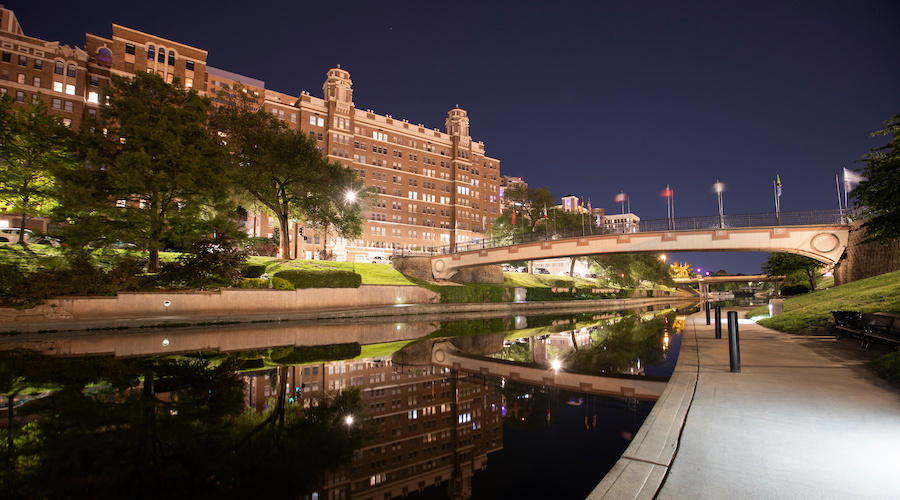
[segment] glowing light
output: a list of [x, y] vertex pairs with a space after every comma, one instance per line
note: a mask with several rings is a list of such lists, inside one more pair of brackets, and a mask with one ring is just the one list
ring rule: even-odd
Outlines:
[[346, 425], [350, 426], [353, 424], [354, 420], [352, 415], [349, 415], [345, 417], [345, 421]]
[[169, 307], [171, 304], [172, 303], [168, 300], [165, 300], [163, 303], [163, 304], [165, 307]]
[[556, 358], [551, 361], [551, 365], [552, 367], [555, 371], [559, 371], [561, 367], [561, 361], [557, 358]]
[[356, 192], [352, 191], [347, 191], [345, 194], [345, 199], [346, 201], [351, 203], [355, 201], [357, 194]]
[[659, 258], [662, 262], [666, 262], [667, 258], [667, 255], [665, 254], [661, 254], [659, 257]]

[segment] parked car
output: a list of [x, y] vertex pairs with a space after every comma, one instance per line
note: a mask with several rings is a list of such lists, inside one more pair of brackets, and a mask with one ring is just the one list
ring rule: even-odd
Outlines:
[[535, 274], [545, 274], [549, 275], [551, 273], [545, 268], [535, 268], [534, 273]]
[[523, 267], [525, 266], [521, 267], [517, 267], [515, 270], [516, 272], [523, 273], [527, 273], [528, 271], [527, 267]]
[[382, 256], [376, 256], [372, 259], [371, 263], [376, 264], [390, 264], [391, 260], [389, 258]]
[[[4, 228], [0, 230], [0, 235], [8, 241], [4, 241], [0, 240], [0, 243], [5, 244], [10, 244], [10, 245], [18, 243], [20, 230], [19, 228]], [[24, 240], [27, 245], [40, 243], [40, 239], [30, 229], [25, 229], [25, 235]]]

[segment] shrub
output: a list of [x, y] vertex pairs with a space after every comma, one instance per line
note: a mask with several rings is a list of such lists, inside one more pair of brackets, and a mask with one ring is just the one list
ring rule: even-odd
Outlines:
[[262, 279], [256, 278], [249, 278], [242, 281], [237, 286], [242, 289], [259, 289], [268, 288], [271, 283], [269, 280]]
[[789, 296], [801, 295], [810, 292], [808, 285], [802, 284], [797, 284], [793, 285], [787, 285], [781, 288], [782, 295]]
[[350, 271], [336, 270], [321, 271], [319, 270], [302, 270], [292, 269], [277, 272], [274, 276], [285, 280], [292, 284], [295, 288], [358, 288], [361, 284], [361, 275]]
[[249, 264], [244, 267], [241, 272], [245, 278], [258, 278], [263, 275], [266, 271], [266, 266], [262, 264]]
[[900, 383], [900, 351], [894, 351], [878, 358], [871, 362], [872, 366], [877, 373], [889, 382], [896, 383]]
[[24, 275], [17, 265], [10, 263], [0, 263], [0, 296], [12, 296], [17, 288], [24, 279]]
[[158, 277], [164, 283], [194, 287], [205, 287], [213, 285], [227, 286], [232, 283], [236, 283], [242, 278], [241, 270], [246, 259], [246, 252], [240, 248], [229, 238], [221, 238], [215, 241], [204, 241], [194, 244], [192, 253], [181, 256], [176, 262], [163, 264]]
[[271, 282], [275, 290], [294, 290], [295, 286], [290, 282], [282, 278], [276, 277], [271, 278]]
[[478, 303], [505, 302], [508, 296], [506, 288], [494, 286], [448, 286], [436, 287], [436, 291], [441, 294], [441, 303]]

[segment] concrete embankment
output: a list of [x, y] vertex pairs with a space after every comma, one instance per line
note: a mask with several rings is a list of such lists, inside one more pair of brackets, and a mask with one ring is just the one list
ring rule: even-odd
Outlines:
[[686, 300], [681, 297], [647, 297], [620, 299], [495, 303], [440, 304], [438, 294], [420, 287], [364, 285], [356, 289], [313, 289], [289, 291], [261, 290], [223, 290], [218, 292], [122, 293], [115, 297], [69, 297], [53, 299], [38, 307], [27, 310], [0, 309], [0, 332], [76, 331], [80, 330], [143, 327], [168, 323], [187, 323], [195, 325], [200, 323], [311, 320], [397, 316], [454, 314], [452, 319], [489, 315], [525, 314], [536, 311], [612, 310], [673, 303]]

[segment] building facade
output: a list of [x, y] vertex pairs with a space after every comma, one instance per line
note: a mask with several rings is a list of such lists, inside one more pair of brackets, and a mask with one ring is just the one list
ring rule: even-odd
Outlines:
[[[500, 160], [486, 154], [484, 143], [471, 139], [467, 111], [457, 106], [448, 111], [442, 130], [356, 108], [349, 71], [339, 67], [328, 69], [320, 98], [306, 91], [295, 97], [265, 88], [265, 81], [206, 66], [208, 51], [115, 24], [110, 39], [87, 33], [85, 49], [26, 37], [13, 11], [0, 7], [0, 42], [3, 54], [0, 64], [0, 93], [6, 93], [23, 103], [32, 99], [42, 99], [71, 126], [78, 127], [85, 118], [97, 113], [102, 86], [108, 85], [111, 75], [127, 76], [142, 71], [156, 74], [170, 82], [177, 80], [216, 101], [218, 91], [226, 91], [239, 82], [253, 94], [261, 108], [316, 139], [323, 154], [357, 172], [361, 179], [378, 193], [377, 201], [365, 207], [366, 219], [361, 237], [350, 241], [340, 241], [332, 234], [317, 234], [307, 229], [300, 243], [301, 258], [328, 255], [338, 260], [369, 261], [376, 255], [387, 256], [398, 250], [413, 252], [456, 243], [480, 241], [500, 211]], [[247, 213], [244, 220], [249, 235], [268, 237], [275, 231], [265, 213]], [[294, 232], [298, 235], [305, 224], [300, 220]]]

